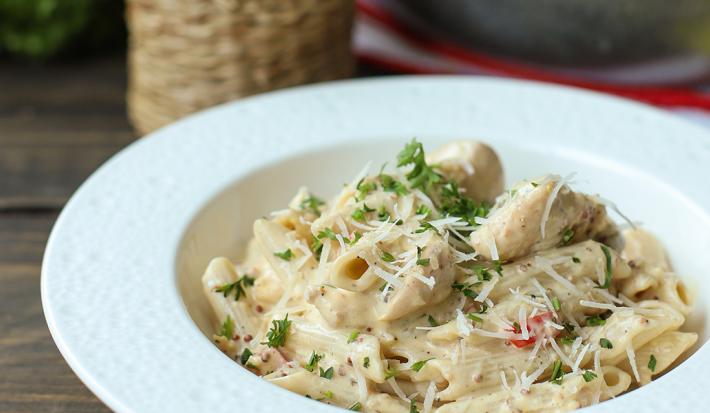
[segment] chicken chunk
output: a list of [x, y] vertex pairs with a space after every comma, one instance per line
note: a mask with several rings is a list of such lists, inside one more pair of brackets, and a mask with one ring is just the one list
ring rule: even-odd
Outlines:
[[[605, 206], [592, 197], [572, 191], [566, 184], [560, 185], [558, 194], [552, 194], [561, 178], [555, 177], [520, 184], [495, 207], [488, 216], [487, 221], [471, 234], [470, 245], [485, 259], [495, 259], [496, 251], [499, 260], [506, 261], [513, 260], [538, 251], [590, 239], [603, 240], [617, 233], [615, 224], [608, 218]], [[552, 199], [548, 215], [545, 210]]]
[[449, 179], [453, 180], [465, 191], [465, 195], [478, 202], [485, 201], [492, 204], [498, 195], [502, 194], [504, 187], [504, 177], [502, 165], [495, 151], [489, 146], [477, 141], [469, 140], [462, 140], [449, 143], [438, 148], [427, 156], [427, 163], [434, 165]]

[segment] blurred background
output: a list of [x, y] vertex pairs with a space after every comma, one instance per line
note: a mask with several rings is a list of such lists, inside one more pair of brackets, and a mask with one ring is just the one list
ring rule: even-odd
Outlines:
[[49, 230], [61, 208], [78, 185], [111, 155], [145, 134], [190, 113], [223, 102], [284, 87], [344, 78], [399, 74], [458, 74], [507, 77], [570, 85], [608, 93], [655, 105], [710, 128], [710, 0], [343, 0], [0, 0], [0, 411], [98, 411], [106, 408], [80, 383], [57, 352], [46, 328], [39, 298], [40, 261]]

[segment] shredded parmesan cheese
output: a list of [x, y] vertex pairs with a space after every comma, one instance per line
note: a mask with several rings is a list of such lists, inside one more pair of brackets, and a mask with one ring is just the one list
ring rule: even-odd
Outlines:
[[492, 277], [492, 278], [482, 289], [480, 293], [476, 296], [474, 300], [480, 302], [484, 302], [499, 280], [500, 278], [497, 274]]
[[435, 381], [431, 380], [426, 392], [423, 404], [423, 413], [430, 413], [432, 408], [435, 397], [436, 389]]
[[466, 337], [470, 334], [472, 329], [469, 322], [464, 315], [461, 310], [457, 309], [456, 312], [456, 324], [459, 334]]
[[634, 349], [632, 344], [629, 344], [626, 349], [626, 351], [630, 365], [632, 369], [633, 374], [637, 382], [640, 383], [640, 378], [636, 361]]
[[402, 390], [398, 385], [395, 378], [393, 377], [390, 378], [386, 380], [393, 390], [395, 394], [407, 403], [411, 402], [407, 398], [405, 394]]
[[540, 224], [540, 228], [541, 238], [545, 240], [545, 229], [547, 221], [548, 221], [552, 206], [558, 194], [561, 189], [575, 174], [573, 173], [563, 178], [558, 178], [557, 182], [553, 188], [549, 196], [545, 206]]
[[552, 266], [550, 265], [549, 261], [544, 258], [539, 256], [535, 256], [535, 265], [546, 273], [546, 274], [572, 292], [578, 295], [582, 293], [576, 286], [556, 272]]

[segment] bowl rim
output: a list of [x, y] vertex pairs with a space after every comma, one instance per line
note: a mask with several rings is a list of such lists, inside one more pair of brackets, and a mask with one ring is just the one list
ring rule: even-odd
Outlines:
[[[298, 405], [305, 411], [336, 411], [330, 406], [307, 399], [267, 383], [227, 360], [202, 334], [184, 310], [177, 290], [174, 264], [184, 231], [198, 211], [214, 196], [251, 171], [327, 145], [358, 141], [375, 143], [379, 137], [423, 135], [454, 138], [480, 122], [494, 132], [489, 141], [518, 142], [506, 133], [529, 129], [539, 145], [549, 143], [552, 150], [574, 150], [592, 153], [638, 168], [669, 185], [710, 223], [710, 190], [698, 173], [710, 157], [710, 133], [701, 127], [651, 107], [626, 100], [579, 89], [527, 81], [463, 76], [399, 76], [348, 80], [292, 88], [227, 103], [187, 117], [134, 142], [107, 161], [81, 185], [60, 214], [50, 234], [42, 263], [41, 292], [43, 309], [51, 333], [62, 355], [81, 380], [109, 407], [120, 412], [165, 409], [180, 411], [203, 410], [226, 411], [237, 405], [251, 411], [293, 410]], [[664, 389], [652, 384], [590, 410], [633, 408], [649, 412], [661, 406], [663, 395], [673, 394], [673, 401], [706, 399], [710, 397], [694, 390], [710, 384], [710, 376], [703, 375], [701, 366], [710, 362], [710, 346], [706, 343], [684, 363], [664, 376]], [[644, 133], [644, 155], [630, 151], [637, 143], [634, 136], [610, 145], [602, 136], [624, 136], [622, 132]], [[557, 133], [545, 137], [537, 119], [543, 115]], [[267, 405], [249, 398], [257, 394], [270, 398]], [[657, 167], [669, 163], [683, 161], [684, 168]], [[102, 291], [103, 282], [117, 279], [122, 281]], [[572, 133], [582, 125], [591, 129], [578, 136]], [[161, 333], [161, 345], [155, 345], [149, 337]], [[683, 375], [692, 377], [695, 385], [687, 386]], [[289, 125], [290, 133], [284, 133], [283, 123]], [[102, 326], [101, 317], [112, 324]]]

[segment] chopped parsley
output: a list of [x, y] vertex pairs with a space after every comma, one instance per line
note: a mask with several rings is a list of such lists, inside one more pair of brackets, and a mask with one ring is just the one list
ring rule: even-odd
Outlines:
[[655, 372], [657, 361], [654, 355], [652, 354], [649, 359], [647, 366], [648, 368], [651, 372]]
[[409, 413], [419, 413], [419, 411], [415, 403], [414, 399], [410, 399], [410, 406]]
[[432, 211], [430, 208], [425, 205], [422, 204], [421, 206], [420, 204], [416, 210], [416, 215], [423, 215], [424, 217], [425, 218], [431, 215]]
[[379, 221], [387, 221], [390, 217], [390, 215], [386, 210], [384, 206], [381, 206], [378, 211], [378, 212], [377, 216]]
[[291, 323], [288, 319], [288, 313], [283, 320], [272, 320], [272, 328], [268, 331], [267, 336], [267, 341], [260, 344], [265, 344], [269, 347], [274, 348], [278, 347], [283, 346], [287, 337], [288, 333]]
[[354, 342], [358, 337], [360, 333], [359, 331], [353, 331], [349, 336], [347, 342], [348, 344]]
[[294, 255], [290, 248], [282, 252], [275, 252], [274, 255], [286, 261], [290, 261], [294, 256]]
[[468, 318], [473, 321], [478, 323], [482, 323], [483, 321], [483, 319], [473, 313], [469, 313], [465, 316]]
[[460, 217], [468, 222], [472, 226], [477, 227], [479, 224], [475, 222], [475, 217], [485, 217], [490, 210], [490, 206], [484, 203], [478, 204], [471, 199], [464, 196], [455, 182], [449, 182], [442, 186], [441, 206], [440, 209], [443, 215]]
[[332, 391], [328, 390], [329, 391], [324, 392], [324, 399], [332, 399], [334, 395]]
[[470, 269], [472, 269], [474, 273], [477, 277], [479, 281], [488, 281], [492, 280], [491, 269], [482, 265], [475, 265]]
[[599, 315], [592, 315], [594, 316], [587, 317], [586, 320], [586, 326], [601, 326], [605, 325], [605, 319], [604, 319]]
[[443, 178], [440, 174], [436, 172], [426, 163], [423, 145], [414, 138], [397, 156], [397, 167], [413, 165], [413, 168], [406, 176], [412, 188], [419, 188], [426, 192], [430, 190], [433, 184], [440, 182]]
[[388, 284], [386, 281], [385, 283], [383, 283], [379, 289], [380, 292], [384, 292], [384, 291]]
[[389, 368], [385, 370], [385, 379], [388, 379], [394, 377], [399, 374], [399, 371], [395, 369], [391, 369]]
[[365, 368], [369, 368], [370, 362], [370, 358], [367, 356], [366, 356], [363, 361], [363, 367]]
[[305, 369], [309, 371], [309, 372], [313, 372], [318, 363], [323, 357], [324, 356], [318, 354], [313, 351], [310, 357], [308, 362], [305, 366]]
[[321, 253], [322, 253], [323, 245], [321, 241], [315, 236], [313, 236], [313, 240], [310, 246], [311, 249], [315, 255], [317, 259], [320, 259]]
[[605, 280], [604, 284], [599, 287], [607, 290], [610, 285], [612, 277], [612, 257], [610, 252], [608, 248], [604, 245], [599, 245], [605, 257]]
[[249, 359], [253, 354], [251, 350], [249, 348], [245, 348], [243, 352], [240, 357], [240, 362], [242, 365], [246, 365]]
[[386, 174], [380, 174], [379, 177], [382, 187], [385, 192], [392, 192], [398, 195], [405, 195], [409, 192], [404, 184], [403, 184], [391, 176]]
[[384, 261], [390, 263], [395, 261], [395, 258], [389, 253], [385, 251], [382, 251], [381, 258]]
[[569, 345], [573, 344], [575, 339], [576, 339], [576, 336], [570, 335], [563, 337], [560, 339], [560, 343]]
[[425, 259], [422, 259], [421, 256], [422, 249], [419, 247], [417, 247], [417, 259], [416, 264], [420, 266], [428, 266], [430, 262], [430, 260], [429, 258]]
[[347, 244], [349, 245], [353, 245], [359, 241], [362, 237], [362, 235], [360, 232], [356, 231], [355, 231], [352, 239], [345, 238], [343, 241]]
[[226, 319], [222, 325], [218, 335], [224, 337], [228, 339], [232, 339], [234, 335], [234, 327], [233, 322], [230, 315], [229, 316], [228, 314]]
[[455, 282], [457, 283], [452, 284], [452, 288], [461, 292], [465, 296], [470, 298], [474, 298], [479, 294], [471, 288], [478, 286], [482, 283], [480, 281], [472, 284], [470, 283], [461, 283]]
[[348, 408], [349, 411], [353, 411], [360, 412], [362, 408], [362, 406], [360, 402], [356, 402]]
[[414, 231], [416, 232], [414, 233], [422, 233], [428, 230], [432, 230], [437, 234], [439, 234], [438, 230], [432, 225], [429, 222], [425, 221], [421, 221], [420, 223], [420, 227]]
[[597, 376], [594, 372], [587, 370], [582, 375], [585, 382], [590, 382], [596, 378]]
[[435, 320], [433, 316], [429, 315], [427, 315], [427, 320], [431, 327], [435, 327], [439, 326], [439, 323]]
[[578, 257], [574, 256], [573, 255], [572, 260], [575, 263], [581, 263], [581, 261]]
[[573, 238], [575, 234], [574, 230], [570, 228], [566, 228], [562, 233], [561, 245], [565, 246], [569, 244]]
[[555, 296], [551, 299], [552, 305], [555, 311], [560, 311], [561, 307], [561, 304], [558, 297]]
[[363, 200], [369, 193], [377, 188], [377, 184], [372, 181], [366, 182], [364, 177], [358, 183], [356, 187], [358, 191], [358, 195], [356, 197], [357, 200]]
[[560, 385], [562, 382], [564, 373], [562, 370], [562, 363], [560, 360], [556, 360], [552, 365], [552, 374], [551, 372], [550, 382]]
[[375, 210], [375, 209], [370, 208], [365, 204], [364, 203], [362, 208], [360, 208], [356, 209], [351, 215], [351, 217], [357, 221], [361, 222], [365, 222], [365, 214], [376, 211]]
[[414, 363], [411, 368], [413, 371], [418, 372], [421, 370], [426, 363], [435, 358], [430, 358], [428, 359], [419, 361]]
[[337, 240], [337, 237], [335, 233], [332, 229], [328, 228], [325, 229], [320, 231], [317, 236], [317, 239], [322, 240], [323, 238], [327, 238], [332, 240], [335, 241]]
[[613, 348], [613, 345], [611, 341], [605, 338], [600, 338], [599, 343], [599, 344], [602, 348], [611, 349]]
[[328, 370], [323, 370], [323, 369], [319, 367], [319, 374], [321, 378], [324, 378], [330, 380], [332, 379], [334, 372], [334, 370], [332, 366], [327, 369]]
[[219, 287], [214, 290], [217, 292], [223, 292], [224, 297], [228, 297], [233, 291], [235, 296], [235, 300], [238, 301], [242, 296], [246, 297], [245, 288], [250, 287], [254, 285], [255, 279], [246, 275], [245, 275], [233, 283], [229, 283]]
[[310, 195], [303, 200], [300, 204], [300, 208], [305, 211], [310, 210], [318, 216], [322, 215], [321, 214], [319, 207], [325, 204], [325, 202], [317, 197], [312, 195]]

